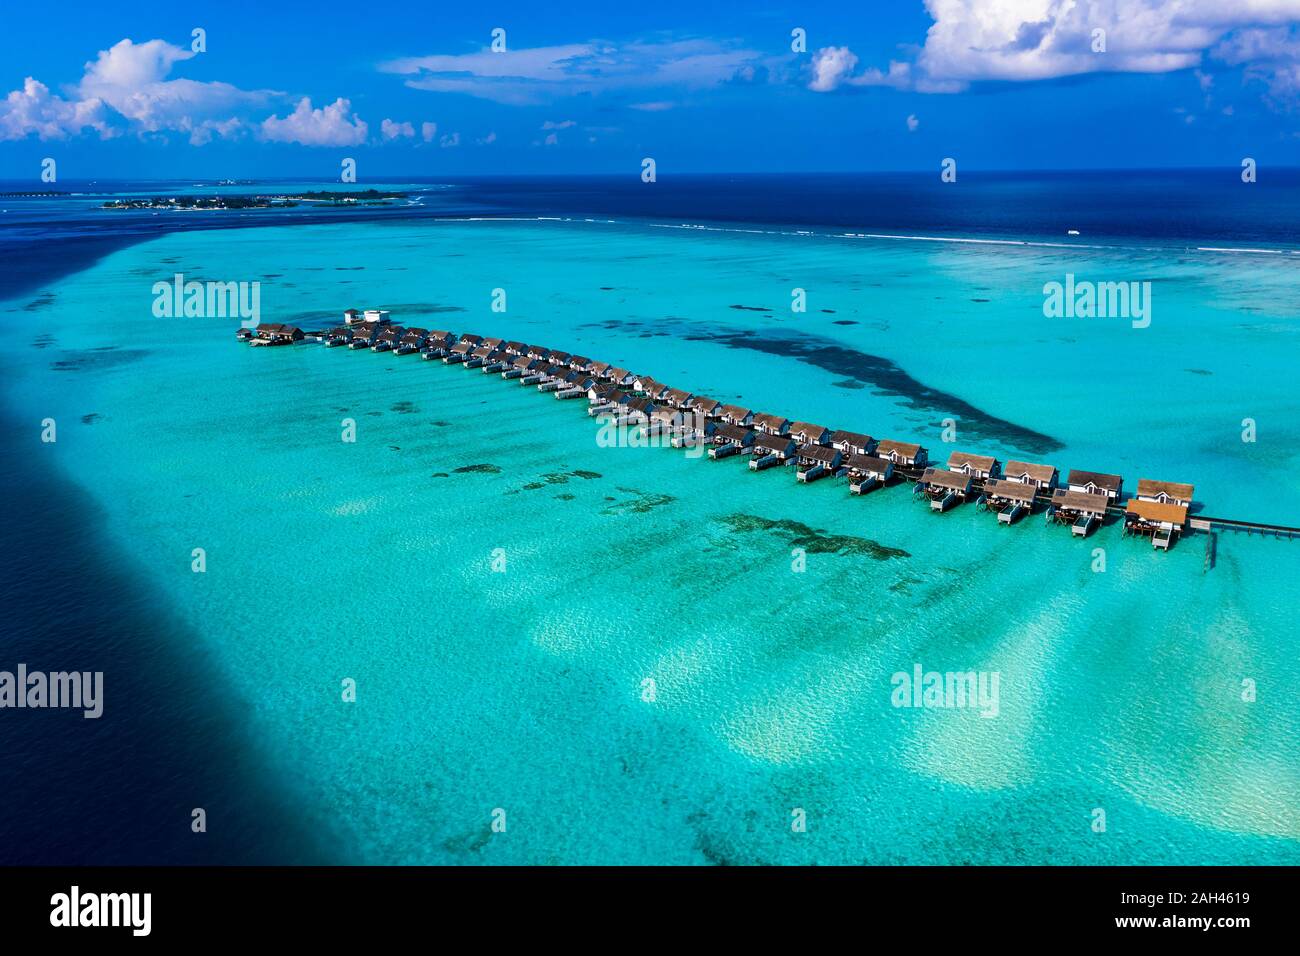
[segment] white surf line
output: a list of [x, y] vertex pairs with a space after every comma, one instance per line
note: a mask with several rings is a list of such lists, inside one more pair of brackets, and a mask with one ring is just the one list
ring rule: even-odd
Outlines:
[[[643, 224], [651, 228], [742, 234], [837, 239], [859, 239], [1006, 246], [1068, 250], [1132, 251], [1167, 253], [1177, 248], [1172, 246], [1143, 246], [1112, 244], [1000, 239], [969, 237], [953, 237], [845, 232], [835, 233], [810, 230], [788, 230], [733, 227], [686, 223], [648, 223]], [[535, 217], [482, 216], [478, 217], [437, 217], [439, 222], [582, 222], [592, 224], [627, 224], [624, 220], [542, 216]], [[1289, 256], [1300, 256], [1300, 250], [1272, 249], [1245, 247], [1221, 247], [1197, 246], [1183, 248], [1185, 252], [1232, 253]]]

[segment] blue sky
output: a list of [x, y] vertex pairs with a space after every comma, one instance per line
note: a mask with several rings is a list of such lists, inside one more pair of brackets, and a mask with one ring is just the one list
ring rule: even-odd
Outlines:
[[[893, 0], [881, 3], [783, 3], [741, 13], [702, 3], [450, 4], [377, 0], [361, 3], [188, 3], [137, 0], [130, 4], [10, 5], [0, 48], [0, 178], [37, 178], [43, 157], [56, 158], [61, 178], [336, 177], [342, 157], [354, 157], [365, 176], [639, 172], [642, 157], [654, 156], [660, 173], [934, 169], [950, 155], [966, 169], [1086, 168], [1237, 165], [1247, 155], [1266, 165], [1300, 165], [1300, 0], [1076, 0]], [[504, 53], [490, 50], [495, 28], [504, 29]], [[205, 30], [206, 50], [193, 51], [193, 29]], [[805, 32], [804, 50], [791, 49], [796, 28]]]

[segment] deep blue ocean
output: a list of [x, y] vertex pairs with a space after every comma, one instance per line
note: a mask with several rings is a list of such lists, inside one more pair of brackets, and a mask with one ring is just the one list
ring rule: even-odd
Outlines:
[[[152, 600], [149, 581], [101, 540], [102, 516], [32, 452], [31, 423], [0, 419], [0, 489], [7, 507], [0, 543], [0, 669], [23, 663], [130, 674], [130, 686], [117, 686], [106, 718], [88, 722], [69, 712], [0, 713], [0, 863], [315, 862], [331, 858], [276, 795], [276, 769], [247, 736], [247, 728], [220, 686], [214, 686], [195, 641]], [[669, 176], [647, 185], [634, 175], [619, 177], [402, 181], [429, 191], [423, 204], [370, 210], [290, 209], [227, 213], [106, 212], [96, 208], [108, 195], [212, 191], [194, 183], [0, 183], [0, 193], [52, 188], [69, 194], [42, 198], [0, 197], [0, 315], [8, 342], [28, 346], [23, 320], [49, 285], [124, 246], [172, 231], [335, 222], [350, 218], [505, 216], [603, 217], [697, 224], [741, 224], [912, 236], [1170, 247], [1222, 246], [1294, 251], [1300, 217], [1300, 170], [1260, 170], [1258, 183], [1244, 184], [1236, 167], [1217, 170], [999, 173], [959, 172], [958, 183], [942, 183], [935, 174]], [[185, 824], [200, 792], [225, 807], [205, 840], [195, 840]], [[238, 187], [242, 191], [276, 191], [281, 182]], [[158, 825], [161, 818], [179, 822], [172, 830]]]

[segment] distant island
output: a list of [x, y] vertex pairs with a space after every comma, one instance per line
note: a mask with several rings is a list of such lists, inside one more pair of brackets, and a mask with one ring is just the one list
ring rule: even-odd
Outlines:
[[387, 205], [391, 200], [408, 198], [407, 192], [391, 192], [370, 189], [359, 191], [310, 191], [294, 194], [230, 196], [182, 196], [116, 199], [104, 202], [101, 209], [243, 210], [277, 207], [284, 208], [303, 203], [327, 204], [339, 206], [366, 206]]
[[14, 191], [0, 192], [0, 198], [40, 198], [62, 196], [69, 195], [64, 191], [48, 191]]

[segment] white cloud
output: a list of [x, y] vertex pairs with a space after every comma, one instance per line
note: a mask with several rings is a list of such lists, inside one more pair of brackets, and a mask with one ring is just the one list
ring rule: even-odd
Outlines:
[[351, 114], [351, 106], [348, 100], [339, 97], [334, 103], [319, 109], [313, 109], [310, 98], [304, 97], [299, 102], [293, 113], [283, 119], [273, 115], [262, 122], [261, 130], [264, 139], [275, 142], [287, 142], [310, 146], [328, 146], [357, 145], [365, 141], [369, 127], [361, 118]]
[[427, 121], [422, 123], [421, 130], [422, 140], [427, 143], [434, 141], [437, 131], [437, 123]]
[[763, 64], [759, 52], [707, 39], [640, 41], [617, 44], [600, 40], [495, 53], [486, 48], [472, 53], [401, 58], [381, 64], [380, 70], [408, 77], [405, 85], [427, 91], [460, 93], [513, 105], [540, 103], [567, 96], [661, 86], [706, 87], [759, 75], [755, 68]]
[[11, 91], [0, 104], [0, 140], [19, 140], [35, 134], [40, 140], [56, 140], [79, 134], [86, 129], [94, 129], [104, 139], [114, 134], [106, 122], [103, 104], [97, 99], [73, 101], [51, 94], [46, 86], [33, 78], [27, 76], [22, 90]]
[[555, 132], [550, 133], [544, 138], [543, 143], [546, 146], [551, 146], [558, 145], [558, 137]]
[[671, 110], [675, 105], [669, 101], [650, 101], [630, 104], [630, 108], [636, 110], [646, 112], [659, 112]]
[[381, 134], [385, 140], [392, 140], [400, 138], [413, 138], [415, 134], [413, 124], [409, 122], [398, 122], [385, 118], [381, 123]]
[[915, 114], [909, 114], [905, 121], [909, 132], [915, 132], [919, 127], [919, 121]]
[[458, 147], [461, 141], [459, 132], [454, 132], [448, 135], [443, 135], [440, 140], [440, 148], [451, 148]]
[[541, 129], [546, 130], [563, 130], [577, 125], [575, 120], [554, 121], [548, 120], [542, 124]]
[[497, 135], [495, 131], [491, 131], [484, 137], [477, 139], [476, 142], [479, 145], [488, 145], [494, 143], [497, 139]]
[[[1278, 95], [1292, 88], [1287, 76], [1299, 56], [1279, 33], [1295, 38], [1286, 25], [1300, 18], [1299, 0], [1010, 0], [924, 0], [933, 22], [922, 46], [910, 61], [892, 61], [884, 71], [873, 67], [855, 73], [858, 57], [847, 47], [826, 47], [814, 55], [809, 89], [824, 93], [846, 86], [888, 86], [928, 92], [956, 92], [977, 81], [1029, 81], [1100, 72], [1160, 73], [1201, 67], [1207, 54], [1228, 62], [1245, 47], [1253, 49], [1252, 60], [1280, 52], [1282, 56], [1260, 71]], [[1105, 31], [1105, 52], [1094, 52], [1094, 30]]]
[[159, 39], [137, 44], [129, 39], [123, 39], [85, 65], [85, 73], [76, 90], [83, 99], [101, 101], [126, 118], [138, 132], [178, 131], [190, 134], [191, 142], [200, 145], [216, 135], [232, 135], [241, 130], [243, 124], [231, 121], [238, 111], [263, 105], [280, 94], [267, 90], [243, 90], [225, 82], [200, 82], [183, 78], [167, 79], [176, 64], [193, 58], [196, 54]]

